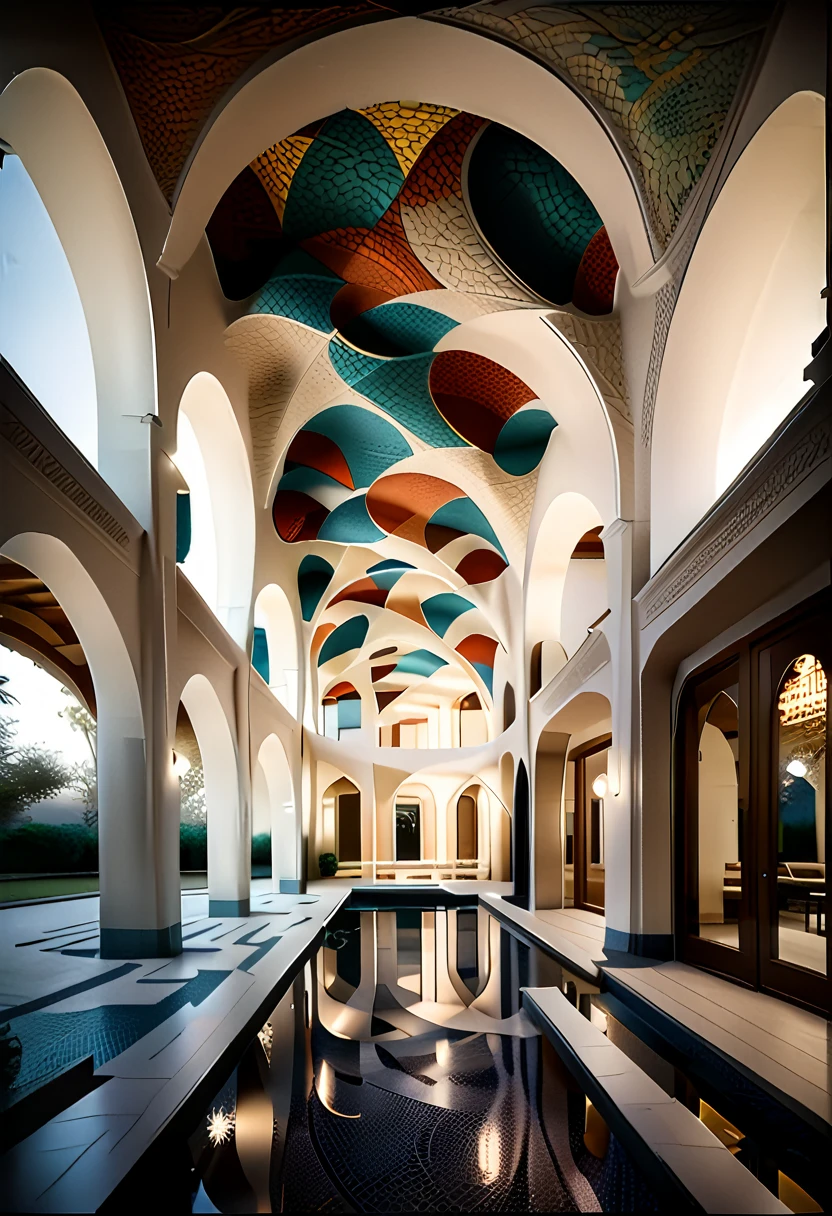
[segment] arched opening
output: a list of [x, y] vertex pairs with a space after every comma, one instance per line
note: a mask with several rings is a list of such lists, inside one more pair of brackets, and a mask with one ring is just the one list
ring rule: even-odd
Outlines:
[[457, 728], [455, 732], [459, 747], [480, 746], [488, 741], [488, 724], [485, 710], [477, 693], [474, 691], [458, 699], [453, 708]]
[[586, 640], [589, 632], [606, 615], [608, 608], [607, 575], [603, 541], [600, 536], [601, 526], [597, 525], [582, 535], [572, 552], [564, 581], [561, 611], [561, 643], [568, 659], [574, 654]]
[[398, 863], [405, 862], [420, 862], [424, 855], [423, 848], [424, 828], [421, 798], [401, 791], [394, 801], [394, 861]]
[[149, 429], [139, 419], [156, 411], [155, 353], [148, 287], [142, 255], [130, 209], [111, 157], [95, 123], [76, 89], [64, 77], [48, 68], [34, 67], [18, 73], [0, 94], [0, 137], [18, 155], [50, 218], [74, 278], [86, 322], [95, 376], [99, 471], [141, 523], [150, 529]]
[[595, 692], [581, 692], [549, 720], [539, 736], [535, 757], [534, 780], [534, 825], [535, 908], [542, 910], [572, 906], [596, 913], [605, 912], [605, 843], [604, 820], [607, 792], [606, 772], [611, 738], [611, 704], [605, 695]]
[[479, 793], [478, 787], [471, 787], [458, 797], [456, 808], [456, 853], [457, 861], [476, 865], [479, 857], [479, 826], [477, 801]]
[[276, 697], [294, 717], [298, 717], [298, 659], [297, 630], [293, 611], [285, 592], [277, 584], [269, 584], [260, 591], [255, 602], [254, 613], [254, 630], [252, 648], [252, 664], [272, 690]]
[[[292, 133], [348, 104], [352, 110], [375, 104], [382, 98], [407, 96], [479, 115], [514, 129], [555, 157], [580, 182], [607, 223], [611, 241], [628, 280], [633, 281], [651, 265], [651, 255], [638, 195], [611, 137], [575, 93], [553, 73], [529, 68], [528, 61], [507, 46], [465, 30], [430, 22], [397, 24], [390, 22], [340, 32], [337, 36], [318, 39], [313, 47], [301, 47], [271, 64], [232, 96], [198, 145], [183, 179], [160, 265], [174, 276], [191, 256], [224, 191], [261, 152]], [[305, 87], [313, 64], [321, 82], [313, 94]]]
[[[27, 617], [31, 625], [42, 625], [42, 618], [28, 608], [19, 608], [33, 593], [43, 601], [42, 583], [13, 562], [0, 565], [0, 842], [3, 873], [20, 877], [2, 880], [0, 891], [5, 901], [98, 890], [98, 815], [96, 762], [96, 723], [88, 705], [95, 705], [93, 693], [82, 699], [78, 686], [35, 646], [26, 645]], [[78, 683], [89, 682], [89, 671], [84, 661]], [[5, 613], [10, 607], [17, 619], [7, 624]], [[49, 613], [55, 626], [60, 624], [53, 609]]]
[[98, 463], [98, 423], [94, 365], [87, 323], [75, 279], [51, 218], [19, 156], [7, 155], [0, 166], [0, 332], [2, 344], [0, 352], [64, 433], [95, 467]]
[[198, 741], [186, 709], [181, 702], [178, 707], [174, 743], [174, 771], [179, 781], [180, 807], [180, 872], [182, 889], [204, 888], [207, 884], [207, 822], [204, 766]]
[[337, 871], [340, 877], [360, 876], [362, 855], [361, 795], [359, 789], [349, 778], [341, 777], [330, 785], [323, 794], [321, 812], [320, 857], [315, 859], [315, 870], [320, 865], [321, 877], [330, 876], [322, 858], [332, 854], [337, 861]]
[[23, 533], [3, 543], [2, 557], [25, 570], [53, 596], [77, 641], [64, 640], [59, 628], [50, 636], [36, 619], [18, 618], [18, 626], [29, 629], [28, 652], [42, 656], [46, 644], [54, 649], [57, 669], [69, 661], [77, 670], [76, 687], [84, 683], [95, 702], [101, 941], [101, 957], [124, 957], [135, 953], [172, 954], [181, 949], [181, 923], [176, 902], [175, 859], [165, 858], [160, 866], [153, 834], [148, 831], [148, 801], [145, 739], [139, 691], [132, 663], [117, 623], [100, 590], [72, 551], [59, 539], [42, 533]]
[[183, 570], [236, 642], [245, 647], [248, 630], [254, 566], [254, 506], [250, 470], [246, 451], [230, 401], [218, 379], [202, 371], [191, 379], [182, 396], [178, 417], [176, 464], [189, 487], [191, 547], [181, 562]]
[[807, 390], [801, 374], [811, 358], [811, 346], [825, 325], [825, 305], [820, 294], [825, 284], [825, 209], [824, 100], [814, 93], [797, 93], [785, 101], [766, 121], [740, 156], [711, 210], [687, 268], [667, 340], [655, 408], [652, 455], [651, 566], [655, 570], [691, 530]]
[[361, 698], [354, 685], [347, 681], [341, 681], [331, 687], [322, 700], [321, 709], [320, 733], [335, 740], [354, 738], [361, 729]]
[[597, 509], [589, 499], [578, 493], [568, 492], [558, 496], [550, 503], [539, 529], [526, 582], [526, 636], [529, 647], [530, 684], [529, 695], [533, 696], [545, 686], [586, 639], [588, 629], [604, 612], [607, 606], [606, 566], [600, 534], [602, 520]]
[[275, 734], [270, 734], [259, 747], [257, 767], [263, 775], [266, 798], [262, 799], [260, 814], [255, 818], [254, 828], [259, 835], [268, 832], [270, 839], [272, 889], [287, 892], [297, 891], [300, 887], [300, 870], [299, 866], [300, 828], [291, 770], [284, 746]]
[[516, 716], [516, 700], [513, 685], [507, 683], [505, 686], [503, 700], [503, 731], [508, 730], [510, 726], [514, 723]]
[[244, 822], [241, 805], [236, 750], [228, 719], [216, 692], [208, 679], [203, 674], [195, 674], [187, 681], [180, 698], [190, 721], [204, 765], [205, 810], [207, 833], [207, 875], [210, 915], [248, 915], [250, 901], [250, 843], [248, 825]]

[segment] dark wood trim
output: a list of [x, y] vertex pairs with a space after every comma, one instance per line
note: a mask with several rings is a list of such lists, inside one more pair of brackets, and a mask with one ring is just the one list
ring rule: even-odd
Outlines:
[[[779, 762], [779, 739], [776, 702], [782, 674], [800, 653], [815, 653], [828, 675], [832, 675], [832, 588], [827, 588], [773, 621], [767, 623], [690, 674], [682, 689], [673, 748], [674, 882], [674, 932], [677, 956], [688, 962], [786, 999], [827, 1016], [832, 1012], [832, 935], [827, 934], [827, 976], [779, 959], [779, 923], [777, 877], [778, 800], [776, 774]], [[739, 687], [739, 810], [742, 826], [742, 894], [739, 919], [739, 951], [734, 950], [698, 937], [698, 742], [704, 716], [702, 708], [710, 703], [712, 693], [730, 677], [735, 668]], [[832, 706], [827, 705], [826, 820], [827, 860], [832, 849]]]
[[573, 906], [603, 914], [605, 909], [587, 902], [586, 861], [586, 820], [587, 810], [586, 787], [586, 759], [592, 755], [608, 749], [612, 743], [612, 734], [606, 733], [578, 746], [567, 754], [567, 763], [571, 762], [575, 763], [574, 782], [573, 858]]

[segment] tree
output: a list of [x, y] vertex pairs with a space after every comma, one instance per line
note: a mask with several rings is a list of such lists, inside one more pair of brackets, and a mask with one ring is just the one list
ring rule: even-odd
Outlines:
[[96, 828], [98, 821], [97, 770], [97, 743], [96, 722], [90, 712], [76, 701], [68, 689], [63, 688], [65, 695], [72, 698], [73, 702], [60, 712], [60, 716], [70, 723], [71, 729], [79, 731], [83, 734], [90, 752], [92, 760], [74, 765], [70, 771], [69, 787], [79, 794], [84, 808], [82, 816], [85, 827]]
[[[16, 740], [16, 720], [2, 716], [0, 720], [0, 824], [7, 824], [14, 820], [25, 822], [22, 815], [29, 807], [42, 800], [53, 796], [69, 785], [70, 775], [66, 767], [55, 754], [35, 747], [19, 745]], [[17, 700], [6, 688], [8, 677], [0, 677], [0, 704], [7, 707]]]

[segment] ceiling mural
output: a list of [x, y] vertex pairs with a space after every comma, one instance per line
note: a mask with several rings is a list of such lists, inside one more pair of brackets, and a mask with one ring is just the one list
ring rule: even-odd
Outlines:
[[[277, 545], [300, 546], [296, 586], [318, 690], [341, 706], [373, 693], [379, 713], [469, 696], [492, 703], [510, 596], [522, 578], [526, 539], [544, 456], [569, 439], [557, 426], [572, 416], [531, 360], [519, 358], [499, 315], [524, 310], [524, 324], [547, 320], [577, 351], [610, 409], [631, 425], [618, 358], [620, 338], [615, 310], [618, 263], [602, 217], [578, 180], [546, 150], [507, 126], [429, 101], [378, 99], [374, 105], [325, 115], [262, 151], [227, 188], [205, 229], [221, 290], [232, 307], [226, 340], [247, 378], [255, 492], [259, 507], [270, 512]], [[314, 9], [118, 3], [97, 6], [97, 16], [157, 183], [170, 203], [203, 131], [241, 81], [304, 42], [365, 22], [388, 20], [405, 11], [505, 41], [546, 64], [594, 107], [630, 160], [656, 249], [665, 249], [719, 137], [769, 14], [764, 5], [542, 5], [488, 2], [442, 9], [361, 3]]]
[[665, 248], [716, 144], [744, 74], [758, 48], [773, 7], [769, 4], [678, 4], [529, 4], [522, 0], [488, 2], [439, 10], [434, 15], [509, 41], [554, 68], [591, 100], [619, 132], [638, 176], [654, 235], [660, 247]]

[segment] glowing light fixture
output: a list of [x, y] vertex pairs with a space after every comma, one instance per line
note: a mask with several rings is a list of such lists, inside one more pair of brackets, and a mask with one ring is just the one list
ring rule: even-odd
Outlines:
[[180, 780], [191, 770], [191, 764], [187, 757], [174, 751], [173, 754], [173, 766], [174, 772]]
[[451, 1051], [448, 1039], [439, 1039], [436, 1043], [436, 1048], [435, 1052], [437, 1064], [441, 1067], [445, 1067], [449, 1064]]
[[608, 790], [608, 783], [606, 774], [601, 774], [592, 782], [592, 792], [597, 798], [602, 799], [606, 797]]
[[791, 776], [804, 778], [808, 770], [806, 764], [801, 760], [797, 758], [793, 758], [786, 766], [786, 770]]
[[478, 1164], [482, 1182], [486, 1185], [490, 1185], [496, 1181], [500, 1174], [501, 1154], [499, 1132], [493, 1124], [487, 1124], [480, 1133], [478, 1141]]
[[211, 1142], [215, 1147], [229, 1140], [232, 1134], [234, 1125], [234, 1117], [233, 1112], [227, 1113], [221, 1106], [219, 1110], [213, 1109], [208, 1119], [207, 1124], [208, 1135]]

